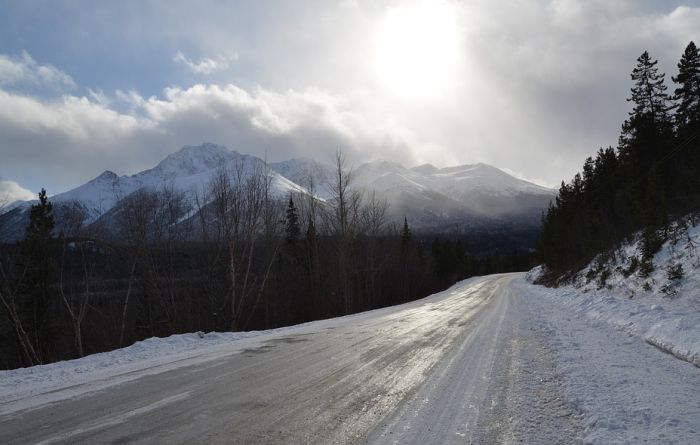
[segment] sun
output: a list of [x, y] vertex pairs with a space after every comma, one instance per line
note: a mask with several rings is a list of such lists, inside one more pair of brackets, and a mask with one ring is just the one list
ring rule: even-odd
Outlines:
[[459, 35], [455, 17], [457, 13], [451, 5], [435, 1], [426, 1], [395, 7], [387, 11], [376, 29], [374, 39], [374, 70], [381, 84], [395, 94], [408, 98], [428, 98], [446, 91], [453, 82], [459, 54]]

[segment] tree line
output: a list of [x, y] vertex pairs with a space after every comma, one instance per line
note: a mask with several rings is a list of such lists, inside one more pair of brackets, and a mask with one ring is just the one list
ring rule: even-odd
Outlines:
[[357, 312], [418, 299], [472, 275], [530, 268], [533, 257], [523, 252], [484, 258], [467, 254], [461, 241], [435, 238], [430, 242], [413, 234], [407, 219], [399, 227], [388, 220], [386, 201], [352, 187], [352, 172], [346, 168], [342, 153], [338, 153], [330, 186], [333, 197], [325, 202], [315, 198], [313, 177], [305, 185], [311, 194], [292, 193], [280, 200], [271, 190], [271, 178], [264, 165], [242, 164], [220, 168], [204, 189], [186, 192], [165, 186], [157, 190], [141, 190], [120, 199], [101, 224], [88, 224], [88, 210], [77, 202], [53, 206], [43, 189], [36, 204], [32, 206], [24, 239], [16, 244], [0, 245], [0, 305], [4, 316], [0, 321], [0, 367], [5, 368], [42, 364], [115, 349], [149, 337], [199, 331], [232, 331], [265, 329]]
[[543, 217], [541, 233], [538, 242], [538, 257], [548, 268], [551, 278], [561, 277], [584, 266], [600, 254], [610, 251], [634, 233], [642, 233], [642, 248], [638, 262], [641, 273], [648, 273], [653, 266], [651, 259], [666, 239], [669, 221], [697, 211], [700, 206], [700, 55], [695, 44], [690, 41], [677, 65], [678, 73], [671, 78], [675, 87], [672, 94], [668, 92], [664, 73], [660, 73], [656, 61], [646, 51], [639, 57], [631, 75], [633, 83], [628, 101], [634, 106], [623, 124], [617, 147], [600, 148], [596, 155], [585, 160], [582, 170], [568, 183], [562, 182], [558, 196]]

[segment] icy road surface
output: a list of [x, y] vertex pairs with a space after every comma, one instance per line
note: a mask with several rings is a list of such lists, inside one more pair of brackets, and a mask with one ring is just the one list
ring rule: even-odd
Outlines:
[[[537, 288], [526, 284], [519, 273], [469, 279], [442, 293], [409, 304], [279, 330], [153, 361], [143, 360], [141, 366], [90, 368], [78, 381], [54, 379], [50, 375], [80, 368], [81, 361], [5, 375], [16, 380], [16, 391], [0, 395], [0, 443], [418, 443], [617, 443], [638, 443], [646, 438], [667, 442], [694, 443], [698, 426], [699, 369], [619, 332], [595, 326], [591, 334], [596, 342], [592, 347], [581, 347], [589, 328], [577, 321], [569, 332], [566, 318], [537, 297]], [[26, 390], [33, 377], [42, 390]], [[599, 405], [594, 391], [605, 392]], [[626, 393], [626, 383], [635, 385]], [[625, 363], [613, 366], [622, 357]]]

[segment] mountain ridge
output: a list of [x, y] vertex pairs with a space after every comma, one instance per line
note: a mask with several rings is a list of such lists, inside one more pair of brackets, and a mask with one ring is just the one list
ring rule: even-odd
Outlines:
[[[521, 219], [533, 223], [533, 216], [538, 216], [557, 192], [515, 177], [495, 167], [481, 163], [439, 168], [427, 163], [410, 169], [395, 161], [378, 160], [361, 164], [351, 171], [351, 189], [374, 193], [389, 204], [388, 218], [396, 220], [408, 216], [417, 229], [455, 225], [490, 219]], [[120, 201], [138, 190], [156, 190], [168, 187], [190, 194], [203, 192], [221, 168], [226, 169], [239, 179], [247, 177], [255, 171], [268, 171], [273, 196], [282, 197], [292, 193], [310, 194], [323, 201], [332, 198], [332, 183], [337, 169], [332, 164], [306, 157], [266, 164], [262, 159], [230, 149], [222, 145], [207, 142], [199, 145], [187, 145], [168, 155], [154, 167], [131, 175], [119, 175], [108, 169], [84, 184], [51, 197], [51, 201], [60, 206], [78, 202], [86, 212], [86, 224], [93, 223], [114, 208]], [[22, 237], [17, 229], [33, 201], [24, 201], [12, 205], [7, 212], [0, 214], [0, 240], [8, 241]], [[8, 229], [8, 224], [14, 226], [13, 230]]]

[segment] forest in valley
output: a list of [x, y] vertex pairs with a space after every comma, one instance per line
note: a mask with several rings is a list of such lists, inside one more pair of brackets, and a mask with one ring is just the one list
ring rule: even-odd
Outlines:
[[358, 312], [417, 299], [441, 290], [468, 276], [523, 270], [533, 267], [534, 253], [512, 249], [486, 255], [469, 254], [461, 237], [413, 234], [408, 220], [398, 225], [388, 220], [386, 202], [350, 187], [353, 176], [338, 153], [336, 175], [331, 186], [333, 198], [324, 202], [306, 194], [292, 194], [282, 199], [271, 195], [269, 177], [262, 168], [244, 176], [243, 167], [229, 171], [222, 167], [203, 193], [189, 194], [168, 188], [136, 192], [121, 201], [107, 227], [85, 225], [86, 215], [80, 204], [54, 206], [43, 189], [31, 211], [23, 240], [16, 243], [0, 245], [0, 368], [9, 369], [70, 359], [127, 346], [145, 338], [200, 331], [236, 331], [266, 329]]
[[538, 247], [538, 259], [547, 266], [548, 273], [542, 281], [552, 283], [566, 278], [597, 257], [602, 264], [620, 243], [636, 233], [641, 233], [643, 248], [627, 273], [647, 274], [653, 269], [652, 256], [669, 237], [669, 223], [681, 217], [695, 214], [700, 208], [700, 55], [695, 44], [690, 42], [678, 62], [676, 75], [672, 76], [673, 92], [669, 93], [664, 73], [659, 72], [657, 62], [646, 51], [639, 57], [631, 75], [633, 83], [628, 101], [634, 106], [623, 124], [617, 147], [601, 148], [596, 155], [585, 160], [582, 170], [568, 183], [562, 183], [558, 196], [543, 218]]

